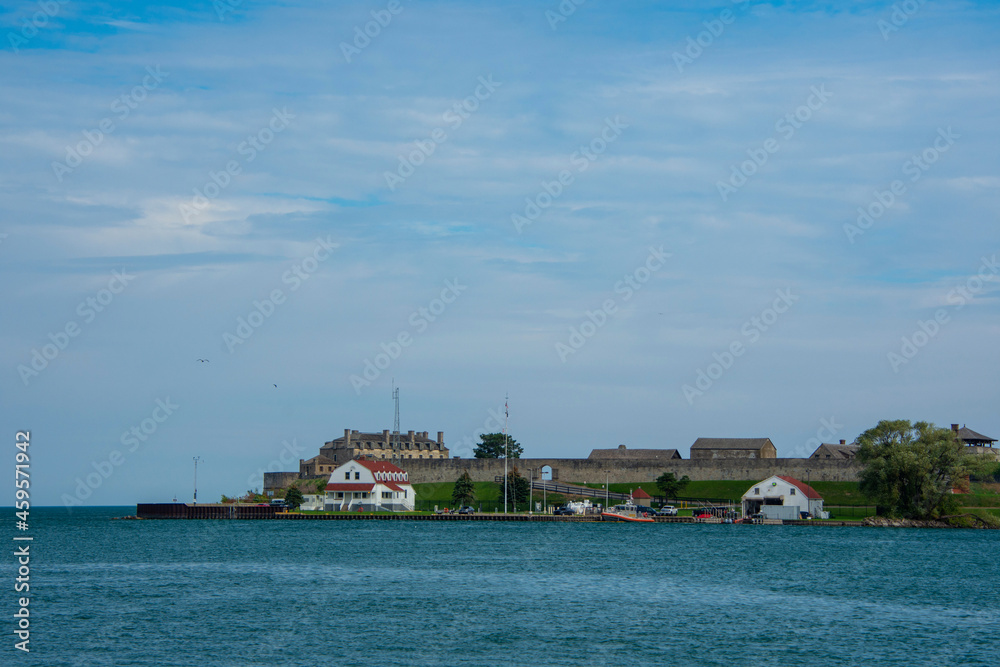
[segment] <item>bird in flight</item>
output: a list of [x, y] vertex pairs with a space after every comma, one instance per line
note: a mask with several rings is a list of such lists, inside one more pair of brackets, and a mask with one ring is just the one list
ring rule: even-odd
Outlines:
[[203, 363], [207, 362], [211, 361], [207, 359], [202, 359], [200, 358], [196, 360]]
[[277, 388], [277, 385], [275, 384], [272, 385], [276, 388]]

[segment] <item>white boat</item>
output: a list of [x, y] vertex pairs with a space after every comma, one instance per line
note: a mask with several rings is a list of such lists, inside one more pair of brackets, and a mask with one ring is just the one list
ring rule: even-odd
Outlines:
[[602, 521], [646, 522], [656, 522], [652, 517], [654, 513], [652, 509], [635, 505], [630, 502], [623, 505], [617, 505], [601, 513]]

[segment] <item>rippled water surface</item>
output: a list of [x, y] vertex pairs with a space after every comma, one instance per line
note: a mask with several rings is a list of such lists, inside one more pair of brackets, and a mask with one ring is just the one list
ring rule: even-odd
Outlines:
[[[470, 522], [111, 521], [111, 517], [134, 513], [134, 507], [81, 510], [33, 509], [31, 655], [15, 655], [9, 633], [0, 663], [31, 665], [625, 665], [1000, 665], [1000, 531], [981, 531], [660, 524], [549, 524]], [[0, 562], [4, 579], [13, 580], [13, 558]], [[3, 605], [13, 610], [12, 591]]]

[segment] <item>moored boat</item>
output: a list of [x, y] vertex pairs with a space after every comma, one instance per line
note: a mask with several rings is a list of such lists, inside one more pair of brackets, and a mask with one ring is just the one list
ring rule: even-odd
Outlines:
[[609, 508], [601, 514], [603, 521], [645, 522], [654, 522], [652, 509], [638, 506], [630, 503]]

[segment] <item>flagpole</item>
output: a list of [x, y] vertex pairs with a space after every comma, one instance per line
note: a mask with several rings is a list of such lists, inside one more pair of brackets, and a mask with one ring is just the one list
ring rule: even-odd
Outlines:
[[504, 426], [505, 448], [505, 454], [504, 458], [505, 464], [504, 487], [504, 514], [507, 514], [508, 496], [508, 446], [507, 425], [509, 414], [508, 402], [509, 394], [505, 394], [505, 421]]

